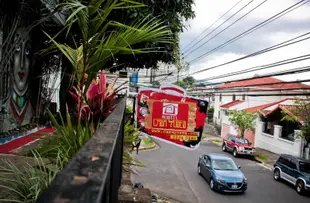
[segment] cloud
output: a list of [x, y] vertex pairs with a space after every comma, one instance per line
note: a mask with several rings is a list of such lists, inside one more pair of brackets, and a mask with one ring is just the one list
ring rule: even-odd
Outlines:
[[[206, 68], [216, 65], [238, 58], [297, 36], [310, 31], [310, 24], [308, 23], [310, 19], [310, 3], [309, 3], [284, 16], [241, 39], [191, 64], [191, 73]], [[188, 62], [220, 45], [259, 23], [277, 13], [299, 1], [296, 0], [269, 0], [258, 9], [253, 12], [230, 28], [194, 52], [189, 51], [185, 54], [185, 58]], [[310, 40], [306, 41], [244, 60], [232, 64], [193, 75], [197, 79], [202, 79], [246, 69], [255, 66], [262, 65], [310, 53]], [[237, 0], [232, 1], [222, 0], [213, 1], [209, 0], [196, 0], [195, 3], [196, 18], [188, 22], [190, 29], [180, 35], [181, 52], [184, 52], [184, 47], [237, 2]], [[238, 78], [251, 77], [255, 74], [266, 74], [281, 70], [286, 70], [306, 65], [310, 65], [310, 60], [300, 62], [286, 65], [226, 78], [222, 78], [221, 81], [229, 80]], [[259, 1], [255, 1], [237, 16], [207, 38], [203, 42], [219, 32], [242, 15], [264, 0]], [[309, 78], [310, 73], [306, 73], [290, 76], [282, 76], [278, 78], [285, 80]], [[226, 18], [234, 12], [251, 0], [243, 2], [229, 14]], [[222, 22], [218, 22], [213, 28], [214, 28]]]

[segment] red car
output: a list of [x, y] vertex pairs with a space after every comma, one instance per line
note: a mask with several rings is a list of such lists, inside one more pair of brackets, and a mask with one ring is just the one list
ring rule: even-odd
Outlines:
[[255, 153], [255, 147], [250, 145], [252, 144], [247, 139], [231, 135], [228, 135], [227, 137], [223, 139], [223, 143], [222, 148], [223, 151], [230, 151], [232, 152], [234, 157], [236, 157], [239, 155], [245, 155], [253, 157]]

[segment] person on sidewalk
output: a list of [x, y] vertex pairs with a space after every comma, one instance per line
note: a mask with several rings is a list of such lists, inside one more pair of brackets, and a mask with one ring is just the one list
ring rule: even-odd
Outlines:
[[135, 147], [136, 149], [137, 156], [138, 154], [139, 147], [141, 143], [141, 138], [138, 137], [136, 141], [135, 139], [132, 144], [132, 149], [133, 151]]

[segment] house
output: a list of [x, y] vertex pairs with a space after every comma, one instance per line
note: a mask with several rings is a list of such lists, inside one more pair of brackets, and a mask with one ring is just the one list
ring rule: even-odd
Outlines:
[[[257, 114], [258, 116], [256, 122], [255, 131], [248, 130], [244, 133], [246, 138], [257, 147], [279, 154], [283, 153], [290, 154], [297, 156], [304, 156], [304, 142], [300, 138], [300, 128], [304, 122], [303, 120], [296, 115], [295, 111], [297, 106], [295, 98], [285, 98], [285, 99], [278, 101], [255, 106], [248, 108], [243, 108], [247, 105], [245, 101], [237, 100], [228, 103], [221, 106], [222, 126], [221, 136], [225, 137], [229, 134], [237, 135], [240, 134], [230, 122], [229, 117], [228, 110], [244, 110], [248, 112]], [[284, 112], [295, 118], [297, 121], [287, 121], [283, 119]]]
[[[216, 125], [221, 126], [222, 121], [221, 112], [222, 109], [225, 108], [224, 104], [235, 105], [237, 104], [235, 103], [228, 104], [231, 102], [239, 100], [244, 102], [242, 105], [243, 108], [249, 108], [261, 105], [268, 103], [276, 102], [282, 100], [286, 98], [285, 94], [289, 94], [301, 92], [300, 88], [310, 87], [310, 86], [298, 83], [272, 84], [275, 83], [280, 83], [284, 81], [271, 77], [266, 77], [264, 78], [260, 78], [241, 81], [228, 83], [217, 86], [212, 90], [215, 95], [214, 108], [214, 120], [213, 120]], [[268, 96], [272, 94], [274, 96]], [[265, 96], [260, 96], [263, 94]]]

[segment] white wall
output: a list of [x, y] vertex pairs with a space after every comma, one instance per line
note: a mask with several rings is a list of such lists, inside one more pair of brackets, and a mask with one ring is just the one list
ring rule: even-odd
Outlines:
[[[259, 121], [256, 127], [255, 138], [255, 146], [272, 152], [278, 154], [290, 154], [296, 156], [302, 156], [303, 142], [299, 139], [295, 139], [295, 141], [294, 142], [284, 139], [281, 138], [282, 130], [282, 126], [275, 125], [274, 135], [270, 135], [263, 132], [264, 127], [264, 123]], [[295, 130], [295, 135], [297, 135], [301, 131]]]

